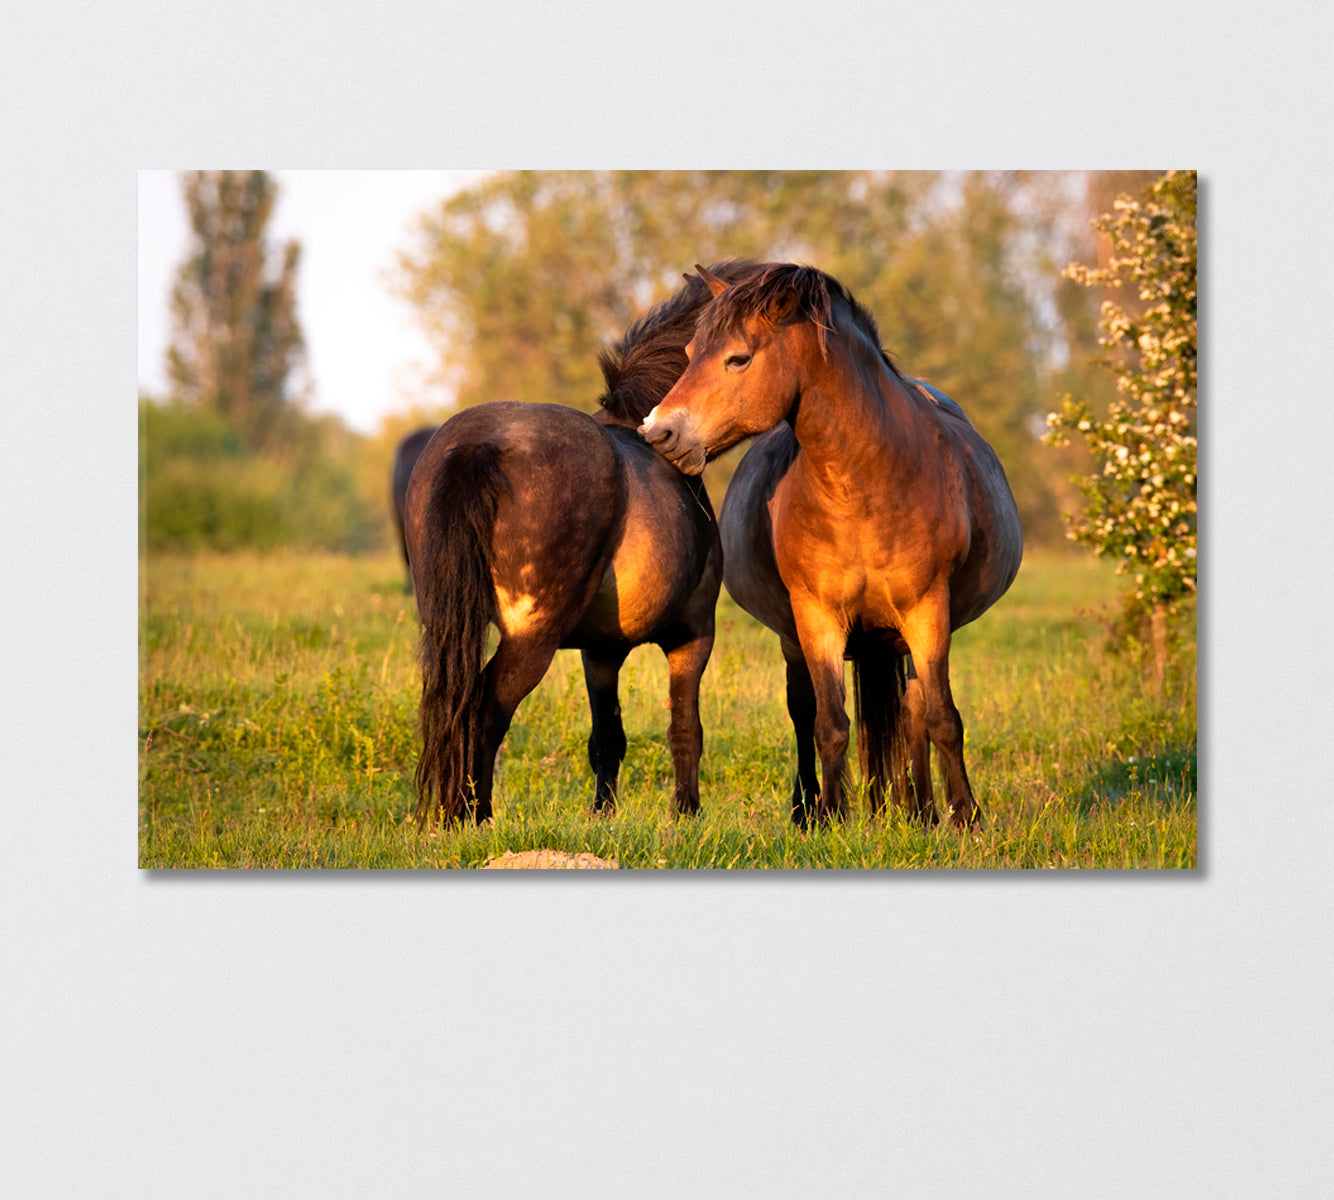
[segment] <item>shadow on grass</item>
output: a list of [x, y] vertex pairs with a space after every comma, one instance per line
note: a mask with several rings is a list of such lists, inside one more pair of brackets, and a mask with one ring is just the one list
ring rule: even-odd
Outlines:
[[1197, 790], [1197, 749], [1193, 746], [1186, 748], [1172, 748], [1140, 757], [1136, 756], [1090, 764], [1088, 776], [1082, 784], [1069, 790], [1064, 797], [1067, 804], [1084, 816], [1100, 808], [1115, 808], [1132, 796], [1142, 796], [1147, 793], [1174, 797], [1177, 802], [1195, 798]]

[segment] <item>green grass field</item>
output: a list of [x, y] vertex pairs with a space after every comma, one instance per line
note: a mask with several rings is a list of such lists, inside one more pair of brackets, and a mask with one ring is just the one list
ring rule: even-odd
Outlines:
[[776, 639], [723, 596], [714, 653], [703, 684], [702, 815], [682, 822], [671, 819], [665, 660], [654, 646], [635, 649], [621, 674], [621, 697], [629, 745], [615, 818], [591, 816], [592, 777], [587, 762], [588, 711], [578, 654], [561, 651], [544, 681], [520, 708], [499, 759], [494, 820], [489, 825], [421, 833], [412, 819], [417, 693], [415, 608], [396, 558], [290, 554], [143, 558], [140, 567], [139, 855], [140, 867], [311, 868], [477, 867], [507, 851], [549, 848], [615, 859], [623, 868], [898, 867], [1033, 868], [1188, 868], [1196, 865], [1196, 662], [1193, 618], [1180, 629], [1182, 643], [1161, 696], [1132, 655], [1107, 652], [1107, 628], [1121, 583], [1104, 563], [1053, 553], [1031, 553], [1010, 593], [989, 613], [955, 635], [952, 686], [966, 726], [968, 768], [985, 819], [974, 831], [925, 830], [894, 812], [871, 820], [858, 793], [848, 821], [808, 833], [793, 830], [786, 814], [795, 759]]

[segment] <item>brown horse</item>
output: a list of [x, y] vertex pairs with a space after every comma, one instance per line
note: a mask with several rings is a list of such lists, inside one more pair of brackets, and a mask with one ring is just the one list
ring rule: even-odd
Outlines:
[[[715, 298], [700, 316], [686, 372], [640, 427], [649, 442], [683, 471], [697, 475], [708, 460], [750, 436], [763, 434], [747, 453], [729, 486], [720, 518], [727, 588], [737, 602], [779, 635], [787, 666], [787, 697], [799, 748], [791, 814], [799, 824], [843, 813], [849, 722], [845, 711], [844, 657], [853, 660], [861, 764], [874, 811], [883, 805], [885, 783], [928, 824], [935, 821], [928, 746], [934, 743], [946, 778], [949, 816], [964, 827], [979, 814], [964, 766], [962, 721], [951, 695], [948, 666], [951, 631], [977, 618], [1007, 590], [1021, 565], [1022, 537], [1015, 503], [999, 461], [956, 403], [932, 387], [901, 375], [884, 351], [874, 319], [838, 281], [812, 268], [771, 263], [733, 284], [697, 266]], [[818, 748], [824, 791], [814, 772]]]
[[[692, 278], [675, 295], [642, 318], [600, 360], [607, 388], [597, 418], [559, 405], [494, 402], [467, 409], [444, 424], [420, 454], [407, 492], [405, 530], [421, 625], [422, 694], [419, 711], [422, 752], [416, 774], [419, 820], [490, 817], [495, 756], [519, 703], [543, 677], [558, 647], [581, 649], [592, 717], [589, 757], [595, 775], [594, 810], [614, 812], [618, 775], [626, 747], [618, 696], [618, 672], [632, 646], [653, 641], [665, 651], [669, 667], [669, 744], [675, 769], [674, 811], [697, 812], [702, 732], [698, 710], [700, 680], [711, 652], [722, 569], [718, 527], [701, 481], [682, 475], [648, 447], [635, 429], [681, 374], [698, 312], [712, 299], [703, 281]], [[483, 668], [489, 623], [499, 628], [498, 648]]]
[[404, 513], [408, 486], [412, 471], [418, 458], [438, 427], [434, 425], [416, 429], [402, 438], [396, 447], [391, 478], [391, 502], [396, 531], [405, 565], [410, 566], [404, 530]]

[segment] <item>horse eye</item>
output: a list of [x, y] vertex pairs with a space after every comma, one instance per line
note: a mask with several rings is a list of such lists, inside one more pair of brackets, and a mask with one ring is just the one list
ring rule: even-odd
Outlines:
[[752, 356], [749, 354], [734, 354], [726, 357], [724, 363], [726, 368], [732, 370], [742, 370], [749, 365]]

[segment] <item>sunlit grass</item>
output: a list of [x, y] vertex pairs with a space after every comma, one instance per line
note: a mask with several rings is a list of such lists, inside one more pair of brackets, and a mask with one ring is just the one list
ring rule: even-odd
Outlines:
[[621, 698], [629, 744], [615, 818], [589, 815], [588, 712], [578, 654], [561, 651], [544, 681], [520, 708], [499, 760], [493, 822], [422, 834], [411, 819], [417, 695], [415, 610], [396, 559], [308, 555], [151, 558], [140, 563], [140, 865], [147, 867], [476, 867], [508, 850], [547, 848], [590, 852], [632, 868], [862, 867], [1188, 867], [1196, 865], [1195, 641], [1191, 625], [1162, 695], [1155, 693], [1134, 657], [1108, 653], [1105, 633], [1119, 583], [1102, 564], [1084, 558], [1031, 554], [1012, 591], [991, 613], [956, 635], [952, 663], [953, 689], [966, 724], [969, 773], [986, 818], [974, 831], [926, 830], [893, 812], [871, 819], [857, 792], [848, 821], [804, 834], [792, 828], [787, 813], [794, 759], [777, 641], [724, 597], [701, 701], [706, 741], [701, 773], [702, 814], [689, 822], [671, 819], [666, 660], [654, 646], [633, 650], [621, 675]]

